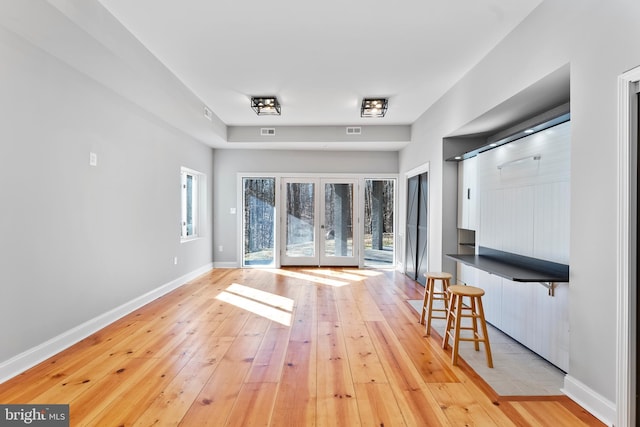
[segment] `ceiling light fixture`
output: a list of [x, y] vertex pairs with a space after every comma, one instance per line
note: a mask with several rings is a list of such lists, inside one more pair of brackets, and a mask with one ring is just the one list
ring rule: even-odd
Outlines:
[[281, 115], [281, 106], [278, 100], [275, 96], [263, 96], [261, 97], [251, 97], [251, 107], [259, 116], [264, 115]]
[[361, 109], [361, 117], [384, 117], [387, 110], [388, 103], [388, 99], [384, 98], [364, 98], [362, 102]]

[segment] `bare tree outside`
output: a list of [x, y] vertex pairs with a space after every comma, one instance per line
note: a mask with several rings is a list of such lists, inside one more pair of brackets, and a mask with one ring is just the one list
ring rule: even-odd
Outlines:
[[364, 199], [364, 241], [365, 265], [372, 266], [388, 266], [394, 264], [394, 242], [395, 238], [394, 229], [394, 205], [395, 179], [380, 180], [368, 179], [365, 180]]
[[244, 198], [244, 265], [270, 265], [274, 263], [275, 234], [275, 178], [243, 178]]

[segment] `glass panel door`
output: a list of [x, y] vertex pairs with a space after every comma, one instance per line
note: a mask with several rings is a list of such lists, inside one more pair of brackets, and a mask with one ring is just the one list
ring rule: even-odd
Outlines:
[[284, 193], [283, 225], [282, 229], [283, 251], [281, 258], [281, 265], [319, 265], [319, 250], [317, 237], [319, 226], [316, 221], [318, 204], [317, 199], [317, 180], [310, 179], [283, 178], [282, 182]]
[[320, 226], [321, 240], [320, 265], [358, 265], [354, 247], [355, 237], [354, 217], [356, 211], [354, 191], [356, 187], [355, 180], [335, 179], [325, 179], [321, 181], [323, 194], [322, 198], [323, 204], [321, 210], [324, 214], [323, 222]]
[[356, 180], [301, 178], [282, 178], [283, 200], [282, 236], [283, 248], [280, 265], [312, 265], [333, 266], [358, 265], [356, 243], [357, 239], [354, 217], [357, 210], [355, 192]]

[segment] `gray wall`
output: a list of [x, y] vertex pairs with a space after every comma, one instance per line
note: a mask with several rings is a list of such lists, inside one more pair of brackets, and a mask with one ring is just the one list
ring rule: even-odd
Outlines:
[[[223, 150], [217, 149], [214, 158], [214, 185], [213, 189], [214, 201], [214, 264], [224, 266], [239, 266], [238, 251], [241, 230], [238, 229], [238, 216], [230, 214], [230, 208], [237, 208], [239, 191], [237, 187], [238, 173], [315, 173], [319, 175], [341, 173], [348, 174], [357, 173], [384, 174], [396, 174], [398, 166], [398, 152], [368, 152], [322, 151], [256, 150]], [[223, 246], [223, 252], [219, 252], [219, 246]]]
[[[0, 24], [0, 189], [2, 205], [0, 216], [0, 322], [3, 326], [0, 363], [186, 274], [211, 263], [211, 205], [210, 200], [204, 239], [180, 244], [180, 166], [186, 166], [207, 174], [211, 189], [213, 150], [169, 125], [163, 120], [69, 63], [48, 52], [44, 36], [40, 46], [4, 27], [3, 14]], [[89, 152], [98, 153], [97, 167], [89, 166]], [[197, 99], [185, 93], [183, 99], [175, 102], [197, 104]], [[55, 13], [44, 13], [38, 19], [61, 18]], [[51, 31], [64, 34], [68, 27], [51, 27]], [[146, 72], [153, 76], [154, 63], [150, 62]], [[75, 46], [68, 45], [70, 56]]]
[[[412, 132], [413, 142], [400, 153], [400, 174], [428, 161], [431, 166], [431, 205], [438, 206], [447, 195], [443, 193], [442, 139], [569, 62], [571, 71], [571, 106], [572, 120], [571, 173], [570, 316], [571, 342], [569, 375], [612, 403], [616, 401], [616, 280], [616, 200], [617, 76], [640, 64], [640, 54], [637, 43], [640, 38], [640, 3], [634, 0], [601, 1], [564, 0], [544, 2], [489, 54], [414, 124]], [[439, 269], [442, 257], [442, 239], [438, 230], [455, 227], [455, 215], [443, 216], [441, 209], [431, 209], [430, 268]]]

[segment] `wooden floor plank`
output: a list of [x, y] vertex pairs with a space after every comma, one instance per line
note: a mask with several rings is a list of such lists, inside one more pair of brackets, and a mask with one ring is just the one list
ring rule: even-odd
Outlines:
[[307, 267], [279, 269], [215, 269], [137, 310], [29, 370], [0, 385], [0, 403], [69, 403], [72, 425], [179, 425], [187, 427], [213, 425], [322, 426], [326, 425], [421, 426], [495, 425], [506, 426], [600, 426], [604, 425], [566, 396], [498, 396], [462, 359], [457, 367], [451, 366], [449, 352], [441, 350], [438, 334], [426, 338], [415, 311], [406, 300], [422, 298], [424, 288], [397, 271]]
[[336, 322], [320, 321], [318, 325], [317, 348], [317, 426], [356, 426], [360, 424], [354, 386], [344, 343], [344, 337], [341, 325]]
[[227, 420], [226, 426], [233, 427], [266, 426], [269, 425], [276, 395], [277, 383], [267, 382], [257, 383], [245, 383], [240, 392], [233, 408]]
[[[145, 410], [134, 424], [147, 426], [158, 425], [178, 425], [218, 366], [220, 361], [233, 342], [231, 338], [225, 338], [215, 337], [211, 344], [206, 345], [207, 350], [205, 358], [193, 357], [185, 366], [159, 394], [149, 407]], [[80, 406], [90, 406], [84, 404]]]
[[391, 386], [387, 383], [376, 383], [370, 382], [355, 384], [357, 404], [360, 409], [360, 417], [362, 426], [407, 426], [401, 410], [397, 402]]
[[443, 383], [441, 384], [429, 384], [428, 388], [452, 425], [494, 425], [507, 427], [514, 425], [506, 416], [485, 397], [479, 399], [471, 394], [465, 385], [460, 383]]
[[317, 378], [315, 345], [315, 341], [299, 342], [293, 341], [289, 343], [282, 375], [279, 385], [272, 415], [271, 426], [312, 426], [316, 424]]

